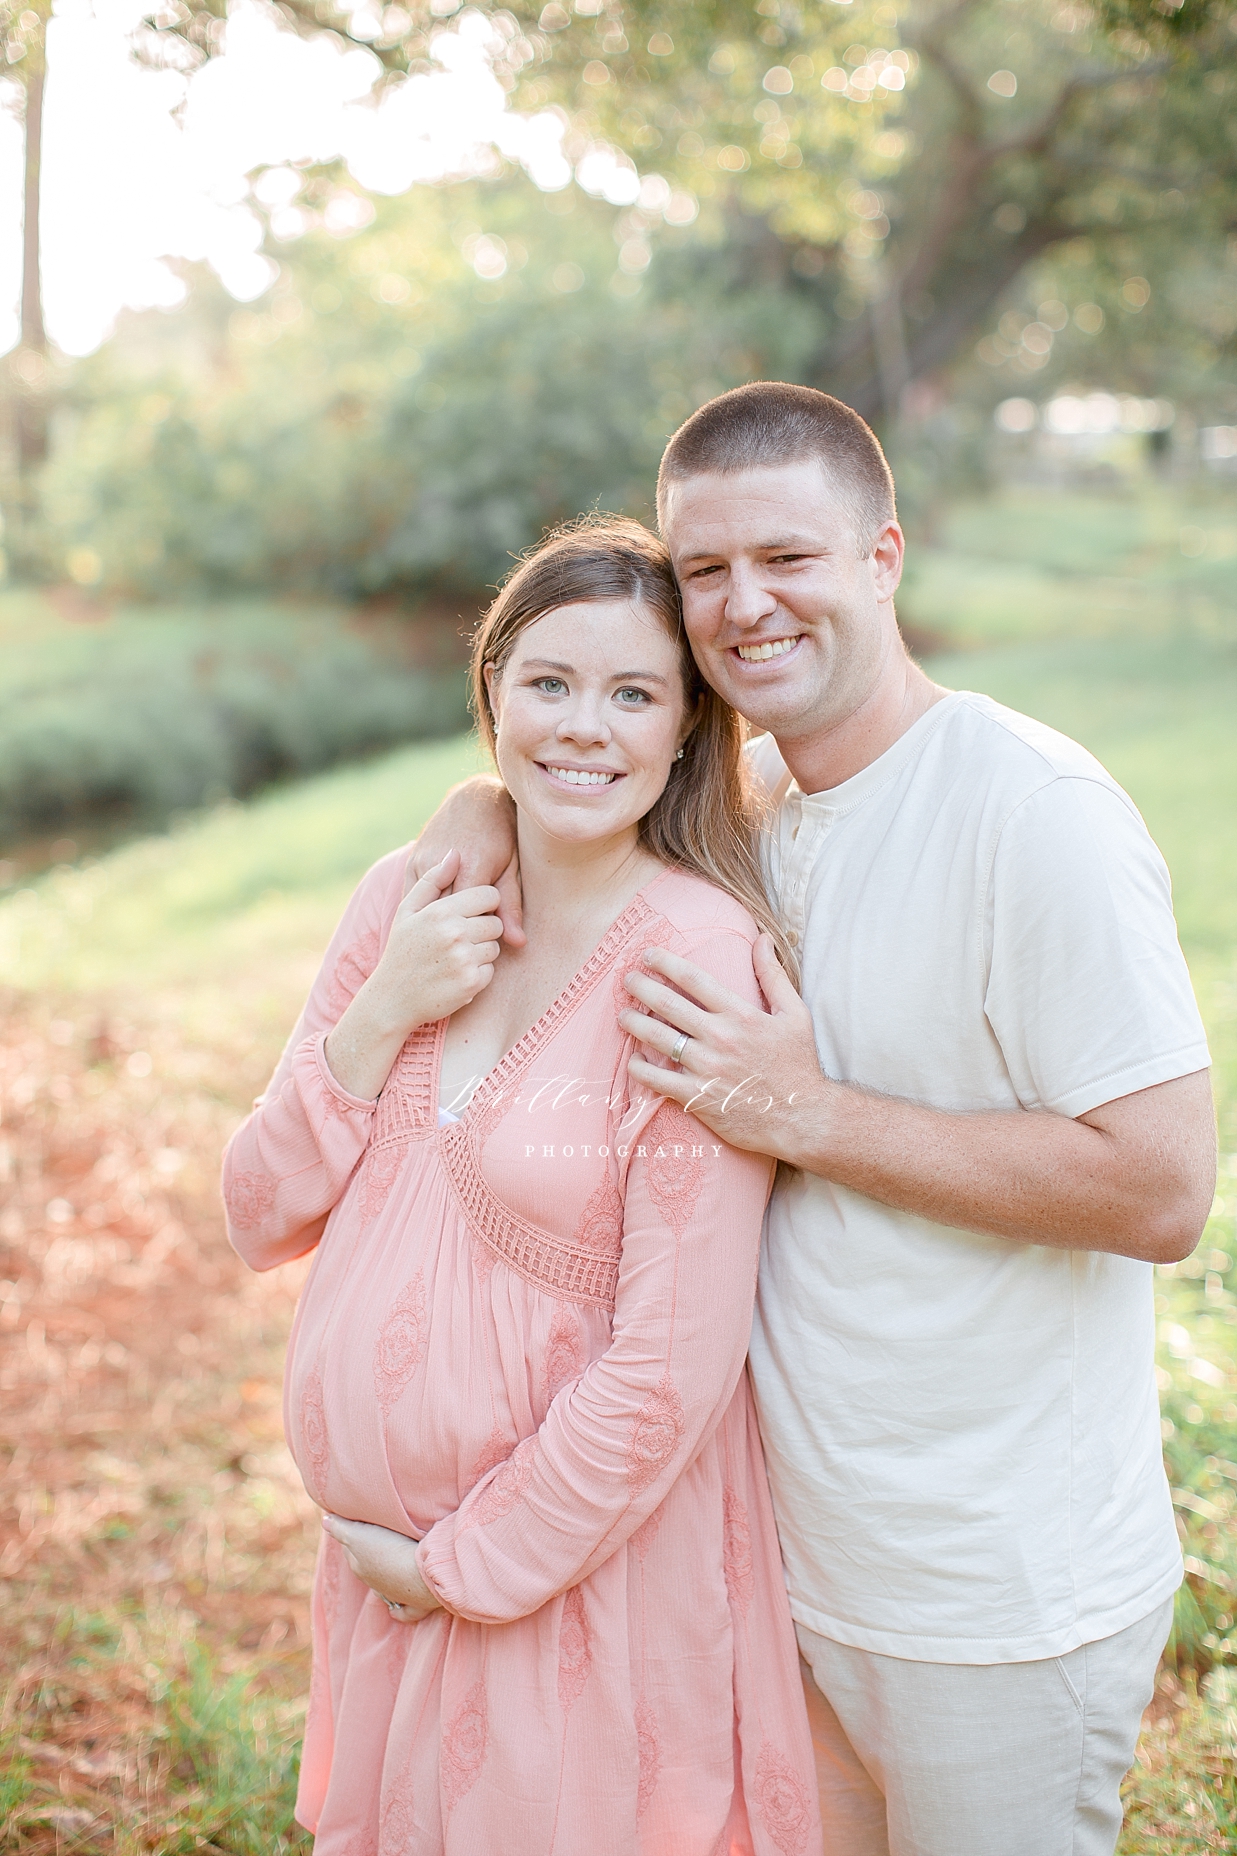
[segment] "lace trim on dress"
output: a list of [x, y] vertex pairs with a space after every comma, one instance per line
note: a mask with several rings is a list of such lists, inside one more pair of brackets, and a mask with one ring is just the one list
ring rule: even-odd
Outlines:
[[560, 1238], [516, 1216], [494, 1196], [480, 1174], [471, 1131], [466, 1122], [444, 1131], [441, 1149], [444, 1168], [455, 1190], [471, 1233], [488, 1251], [528, 1282], [562, 1300], [613, 1309], [617, 1291], [619, 1268], [617, 1258], [569, 1245]]
[[[610, 1186], [590, 1209], [602, 1215], [587, 1218], [571, 1241], [520, 1218], [493, 1193], [480, 1169], [480, 1152], [486, 1140], [514, 1104], [521, 1075], [563, 1018], [577, 1007], [613, 969], [615, 959], [633, 936], [639, 935], [641, 947], [678, 938], [670, 923], [655, 913], [642, 892], [615, 921], [578, 974], [481, 1083], [460, 1121], [440, 1131], [440, 1152], [444, 1169], [456, 1192], [471, 1233], [486, 1249], [528, 1282], [561, 1300], [613, 1310], [618, 1283], [622, 1217], [608, 1224]], [[431, 1085], [437, 1041], [429, 1047]]]
[[437, 1103], [434, 1086], [437, 1047], [444, 1023], [418, 1027], [405, 1043], [378, 1101], [371, 1150], [425, 1138], [437, 1128]]

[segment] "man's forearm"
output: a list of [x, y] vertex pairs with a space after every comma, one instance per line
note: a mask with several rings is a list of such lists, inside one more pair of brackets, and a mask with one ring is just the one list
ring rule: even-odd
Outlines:
[[1168, 1086], [1183, 1097], [1175, 1138], [1159, 1139], [1150, 1153], [1119, 1123], [1139, 1119], [1139, 1096], [1096, 1110], [1095, 1121], [1042, 1112], [947, 1113], [826, 1081], [814, 1112], [795, 1114], [784, 1127], [784, 1158], [841, 1186], [939, 1224], [993, 1233], [1021, 1242], [1112, 1252], [1155, 1262], [1176, 1261], [1194, 1249], [1210, 1207], [1214, 1179], [1192, 1098], [1210, 1095], [1203, 1073]]
[[1155, 1262], [1179, 1260], [1194, 1248], [1210, 1210], [1215, 1183], [1215, 1126], [1208, 1071], [1180, 1077], [1104, 1103], [1075, 1120], [1046, 1111], [948, 1113], [839, 1083], [822, 1075], [811, 1016], [779, 964], [771, 939], [762, 936], [755, 948], [755, 969], [769, 1008], [764, 1012], [730, 994], [689, 962], [665, 949], [651, 949], [624, 980], [633, 1002], [619, 1020], [636, 1042], [676, 1067], [654, 1064], [638, 1050], [628, 1064], [634, 1083], [679, 1102], [732, 1145], [764, 1153], [895, 1208], [944, 1225], [996, 1234], [1025, 1243], [1112, 1252]]

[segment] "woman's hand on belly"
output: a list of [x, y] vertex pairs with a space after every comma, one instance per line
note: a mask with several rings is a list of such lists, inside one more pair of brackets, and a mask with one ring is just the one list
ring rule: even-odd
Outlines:
[[398, 1620], [414, 1624], [442, 1605], [422, 1579], [415, 1558], [418, 1541], [376, 1524], [350, 1520], [328, 1513], [323, 1516], [323, 1527], [340, 1543], [352, 1572], [380, 1596]]

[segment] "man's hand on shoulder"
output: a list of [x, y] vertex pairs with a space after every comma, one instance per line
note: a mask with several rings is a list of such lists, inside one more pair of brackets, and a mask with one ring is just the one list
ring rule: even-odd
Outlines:
[[497, 912], [503, 923], [503, 940], [514, 949], [525, 945], [514, 805], [502, 782], [493, 777], [477, 776], [451, 789], [424, 827], [410, 856], [405, 877], [405, 895], [454, 849], [459, 853], [460, 863], [453, 890], [492, 886], [500, 892]]
[[1017, 1242], [1114, 1253], [1154, 1264], [1186, 1257], [1198, 1241], [1211, 1204], [1215, 1177], [1215, 1126], [1207, 1071], [1173, 1079], [1102, 1105], [1076, 1119], [1046, 1111], [947, 1112], [830, 1080], [820, 1070], [810, 1014], [779, 964], [770, 937], [760, 937], [754, 966], [770, 1010], [763, 1012], [667, 950], [653, 949], [625, 982], [635, 1005], [620, 1015], [620, 1023], [638, 1042], [679, 1067], [667, 1069], [636, 1054], [628, 1063], [632, 1081], [679, 1104], [733, 1146], [764, 1153], [901, 1211], [953, 1228], [991, 1233]]
[[627, 976], [626, 987], [643, 1011], [634, 1006], [621, 1014], [620, 1024], [637, 1042], [680, 1064], [670, 1071], [635, 1055], [628, 1065], [633, 1081], [678, 1103], [735, 1147], [763, 1153], [802, 1166], [818, 1142], [832, 1092], [840, 1088], [821, 1073], [810, 1013], [779, 963], [771, 936], [761, 935], [754, 949], [754, 966], [769, 1009], [764, 1011], [733, 994], [701, 969], [664, 949], [651, 949], [644, 957], [646, 971], [636, 970]]

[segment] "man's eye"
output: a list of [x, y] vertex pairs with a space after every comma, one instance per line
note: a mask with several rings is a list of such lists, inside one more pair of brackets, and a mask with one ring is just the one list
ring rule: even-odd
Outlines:
[[565, 691], [566, 686], [563, 680], [553, 677], [544, 677], [536, 681], [534, 687], [548, 695], [556, 695]]

